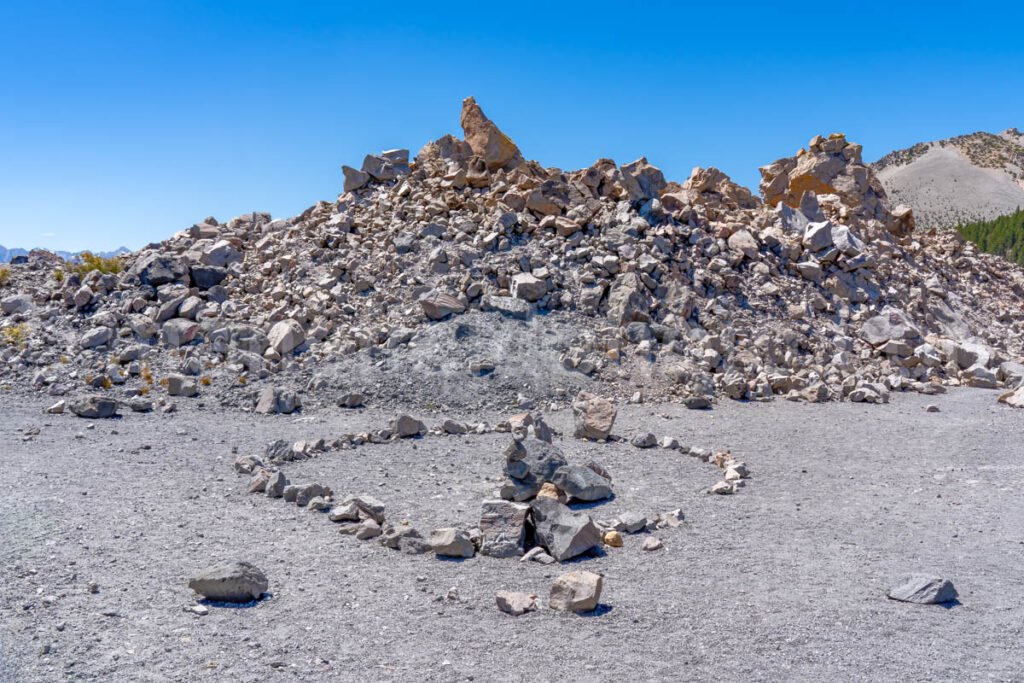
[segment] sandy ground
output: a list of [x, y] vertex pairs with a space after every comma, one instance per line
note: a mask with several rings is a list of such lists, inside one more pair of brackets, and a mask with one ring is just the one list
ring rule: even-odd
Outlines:
[[[755, 478], [731, 498], [703, 494], [717, 479], [714, 467], [677, 453], [556, 438], [571, 460], [598, 459], [614, 476], [617, 498], [591, 512], [600, 519], [628, 509], [651, 513], [683, 508], [685, 526], [657, 532], [666, 548], [654, 553], [640, 551], [641, 536], [627, 536], [626, 547], [568, 565], [604, 573], [606, 587], [598, 613], [579, 617], [545, 610], [514, 619], [494, 608], [494, 591], [507, 588], [545, 594], [562, 567], [480, 557], [459, 562], [403, 554], [341, 535], [323, 515], [243, 492], [246, 479], [232, 472], [232, 450], [258, 453], [269, 440], [326, 437], [385, 423], [390, 414], [323, 409], [297, 417], [258, 417], [183, 401], [179, 414], [130, 414], [121, 420], [95, 422], [41, 413], [48, 400], [6, 397], [0, 420], [4, 492], [0, 499], [0, 674], [2, 681], [378, 681], [588, 681], [592, 680], [905, 681], [1024, 680], [1024, 504], [1024, 412], [997, 406], [994, 392], [960, 390], [941, 397], [896, 396], [890, 406], [724, 403], [711, 412], [690, 412], [676, 406], [623, 406], [615, 432], [624, 436], [647, 430], [708, 448], [729, 449], [750, 465]], [[506, 435], [435, 437], [324, 455], [286, 468], [292, 482], [322, 481], [340, 494], [370, 492], [387, 503], [390, 520], [408, 518], [424, 532], [444, 524], [475, 524], [482, 500], [498, 481]], [[247, 608], [213, 607], [206, 617], [185, 611], [196, 602], [186, 583], [191, 573], [215, 560], [249, 559], [267, 572], [272, 597]], [[884, 597], [889, 576], [919, 569], [952, 578], [961, 594], [953, 608], [899, 604]], [[568, 414], [549, 416], [555, 427], [568, 428]], [[940, 405], [941, 413], [925, 413], [926, 402]]]

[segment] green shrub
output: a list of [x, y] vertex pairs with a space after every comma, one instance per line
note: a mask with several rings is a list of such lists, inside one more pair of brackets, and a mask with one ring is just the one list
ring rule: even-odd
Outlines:
[[5, 345], [22, 347], [27, 343], [30, 332], [30, 327], [26, 324], [22, 323], [4, 327], [0, 332], [0, 337]]
[[75, 273], [82, 277], [95, 270], [105, 274], [112, 274], [121, 273], [123, 266], [120, 257], [114, 257], [106, 258], [95, 255], [90, 252], [86, 251], [80, 255], [80, 262], [76, 263], [70, 263], [65, 267], [69, 271]]

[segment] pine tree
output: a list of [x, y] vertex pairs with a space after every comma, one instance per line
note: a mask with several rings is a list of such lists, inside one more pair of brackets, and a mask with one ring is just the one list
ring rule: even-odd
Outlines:
[[976, 244], [982, 251], [1002, 256], [1008, 260], [1024, 266], [1024, 209], [1019, 208], [1016, 212], [988, 221], [980, 221], [960, 225], [957, 229], [964, 238]]

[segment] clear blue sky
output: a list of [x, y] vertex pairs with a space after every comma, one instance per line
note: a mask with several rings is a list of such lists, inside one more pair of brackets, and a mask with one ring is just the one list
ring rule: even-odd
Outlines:
[[77, 250], [143, 246], [212, 214], [222, 220], [253, 209], [290, 217], [320, 199], [334, 199], [342, 186], [341, 163], [358, 165], [366, 152], [401, 146], [416, 152], [426, 141], [458, 129], [460, 101], [471, 93], [526, 154], [550, 166], [577, 169], [605, 155], [623, 163], [645, 154], [672, 179], [685, 179], [694, 165], [716, 165], [744, 184], [757, 187], [756, 167], [793, 152], [815, 134], [839, 130], [863, 144], [869, 160], [918, 141], [1024, 125], [1024, 3], [998, 2], [589, 2], [585, 3], [295, 2], [90, 1], [0, 0], [0, 245]]

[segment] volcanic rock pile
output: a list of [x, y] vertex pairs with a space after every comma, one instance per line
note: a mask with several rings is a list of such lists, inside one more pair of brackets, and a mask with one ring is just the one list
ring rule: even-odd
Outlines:
[[[608, 159], [569, 173], [527, 159], [470, 97], [462, 105], [463, 140], [449, 135], [427, 144], [411, 161], [405, 149], [367, 155], [360, 168], [344, 167], [344, 193], [286, 220], [255, 212], [221, 223], [213, 218], [122, 258], [123, 271], [78, 273], [48, 253], [33, 252], [24, 264], [12, 266], [0, 296], [5, 383], [64, 395], [89, 388], [131, 396], [174, 389], [183, 397], [215, 392], [251, 409], [261, 396], [254, 383], [280, 376], [315, 396], [322, 367], [372, 367], [385, 357], [398, 361], [430, 340], [431, 326], [482, 315], [510, 324], [530, 320], [574, 329], [561, 350], [561, 368], [607, 384], [597, 393], [627, 398], [642, 384], [645, 397], [694, 401], [708, 398], [885, 401], [891, 390], [941, 391], [944, 384], [1015, 388], [1024, 376], [1024, 271], [967, 244], [954, 233], [915, 233], [910, 210], [893, 207], [856, 146], [839, 134], [814, 138], [805, 150], [762, 168], [761, 200], [714, 168], [697, 168], [684, 183], [670, 182], [644, 158], [621, 166]], [[267, 412], [292, 410], [304, 401], [270, 393], [263, 403]], [[468, 359], [468, 375], [485, 376], [503, 361], [499, 357]]]

